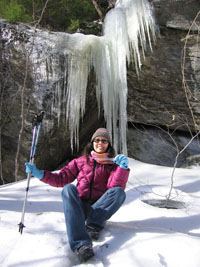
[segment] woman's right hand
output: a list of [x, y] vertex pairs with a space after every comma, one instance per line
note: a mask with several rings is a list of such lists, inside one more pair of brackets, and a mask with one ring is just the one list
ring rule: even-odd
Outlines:
[[26, 173], [31, 173], [32, 175], [33, 176], [37, 178], [42, 179], [44, 175], [44, 171], [42, 170], [38, 170], [36, 166], [35, 165], [35, 164], [27, 162], [26, 164], [25, 162], [26, 169]]

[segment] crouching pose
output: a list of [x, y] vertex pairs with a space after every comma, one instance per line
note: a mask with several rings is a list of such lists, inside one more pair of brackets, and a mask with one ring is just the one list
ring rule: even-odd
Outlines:
[[[67, 231], [70, 247], [77, 255], [81, 263], [94, 256], [92, 245], [92, 240], [97, 240], [99, 236], [99, 232], [103, 229], [105, 222], [118, 210], [125, 200], [125, 193], [124, 191], [129, 174], [128, 163], [128, 158], [121, 154], [116, 156], [114, 149], [111, 144], [111, 140], [108, 131], [104, 128], [99, 128], [94, 133], [88, 145], [86, 146], [84, 155], [70, 162], [57, 173], [53, 173], [45, 170], [38, 170], [34, 164], [30, 163], [26, 163], [26, 171], [27, 173], [31, 172], [33, 176], [37, 177], [42, 181], [52, 186], [59, 187], [64, 187], [62, 191], [63, 206], [64, 210]], [[77, 185], [70, 184], [77, 178]]]

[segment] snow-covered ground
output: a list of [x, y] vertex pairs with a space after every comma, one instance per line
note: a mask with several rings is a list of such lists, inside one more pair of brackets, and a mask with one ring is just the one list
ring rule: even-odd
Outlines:
[[[146, 267], [200, 267], [200, 173], [198, 168], [188, 169], [176, 169], [174, 179], [174, 188], [172, 192], [172, 200], [181, 202], [182, 206], [177, 209], [160, 208], [147, 204], [142, 200], [154, 199], [163, 200], [169, 192], [171, 182], [172, 168], [146, 164], [129, 158], [129, 164], [131, 171], [126, 190], [127, 196], [125, 203], [121, 208], [106, 224], [105, 228], [101, 233], [99, 241], [93, 243], [96, 257], [81, 266], [103, 266]], [[40, 267], [68, 267], [80, 265], [75, 254], [70, 250], [65, 229], [65, 223], [61, 198], [61, 188], [55, 188], [43, 183], [36, 178], [31, 178], [27, 207], [25, 217], [25, 227], [22, 236], [18, 231], [18, 224], [21, 220], [21, 216], [26, 186], [26, 180], [6, 185], [0, 187], [0, 266], [7, 267], [19, 267], [23, 266]]]

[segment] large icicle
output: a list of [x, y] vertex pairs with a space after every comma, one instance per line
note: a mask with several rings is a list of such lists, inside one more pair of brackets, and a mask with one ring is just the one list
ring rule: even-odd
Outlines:
[[[118, 8], [110, 11], [105, 20], [104, 31], [104, 39], [105, 37], [104, 46], [105, 52], [102, 60], [101, 69], [106, 73], [102, 76], [97, 75], [99, 78], [103, 101], [104, 115], [107, 122], [107, 127], [110, 132], [113, 133], [113, 144], [116, 150], [120, 150], [122, 153], [127, 154], [126, 141], [127, 114], [126, 110], [127, 106], [127, 90], [128, 92], [127, 83], [126, 62], [127, 54], [129, 57], [129, 50], [127, 30], [126, 20], [125, 15], [122, 9]], [[119, 119], [119, 128], [116, 126]], [[103, 64], [107, 65], [104, 68]], [[118, 131], [121, 131], [119, 136]], [[99, 72], [96, 70], [97, 74]], [[97, 90], [99, 89], [97, 86]]]
[[114, 9], [107, 13], [103, 27], [104, 33], [102, 37], [79, 34], [68, 35], [66, 52], [68, 59], [68, 72], [67, 77], [68, 81], [65, 96], [67, 100], [66, 105], [66, 117], [69, 122], [69, 128], [71, 132], [71, 145], [73, 148], [73, 140], [78, 145], [79, 122], [85, 111], [85, 99], [88, 77], [91, 67], [94, 67], [97, 79], [96, 94], [99, 106], [102, 98], [104, 114], [108, 129], [112, 136], [115, 149], [119, 152], [127, 154], [126, 134], [127, 128], [127, 66], [130, 62], [131, 57], [133, 58], [136, 66], [137, 75], [141, 67], [141, 59], [139, 46], [141, 46], [143, 56], [145, 56], [145, 51], [148, 43], [151, 49], [151, 38], [155, 41], [156, 27], [152, 13], [152, 7], [147, 0], [118, 0]]

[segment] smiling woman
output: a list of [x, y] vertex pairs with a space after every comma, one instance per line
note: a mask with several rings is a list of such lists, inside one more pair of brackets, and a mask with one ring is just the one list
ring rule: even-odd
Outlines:
[[108, 132], [107, 130], [103, 128], [99, 128], [93, 135], [91, 140], [93, 143], [93, 147], [95, 151], [95, 152], [100, 153], [105, 153], [107, 150], [109, 146], [110, 141], [110, 137]]
[[[126, 198], [125, 189], [130, 170], [128, 168], [128, 159], [123, 155], [117, 155], [114, 159], [115, 151], [111, 144], [111, 140], [109, 132], [104, 128], [98, 128], [95, 132], [85, 150], [85, 154], [77, 159], [73, 159], [69, 164], [56, 173], [48, 171], [38, 170], [34, 164], [30, 163], [26, 163], [26, 172], [30, 173], [45, 183], [49, 184], [56, 187], [64, 187], [62, 193], [64, 211], [67, 231], [70, 247], [77, 255], [80, 261], [83, 262], [94, 256], [92, 245], [92, 240], [97, 240], [100, 232], [104, 227], [105, 223], [121, 206]], [[77, 178], [77, 186], [71, 183]]]

